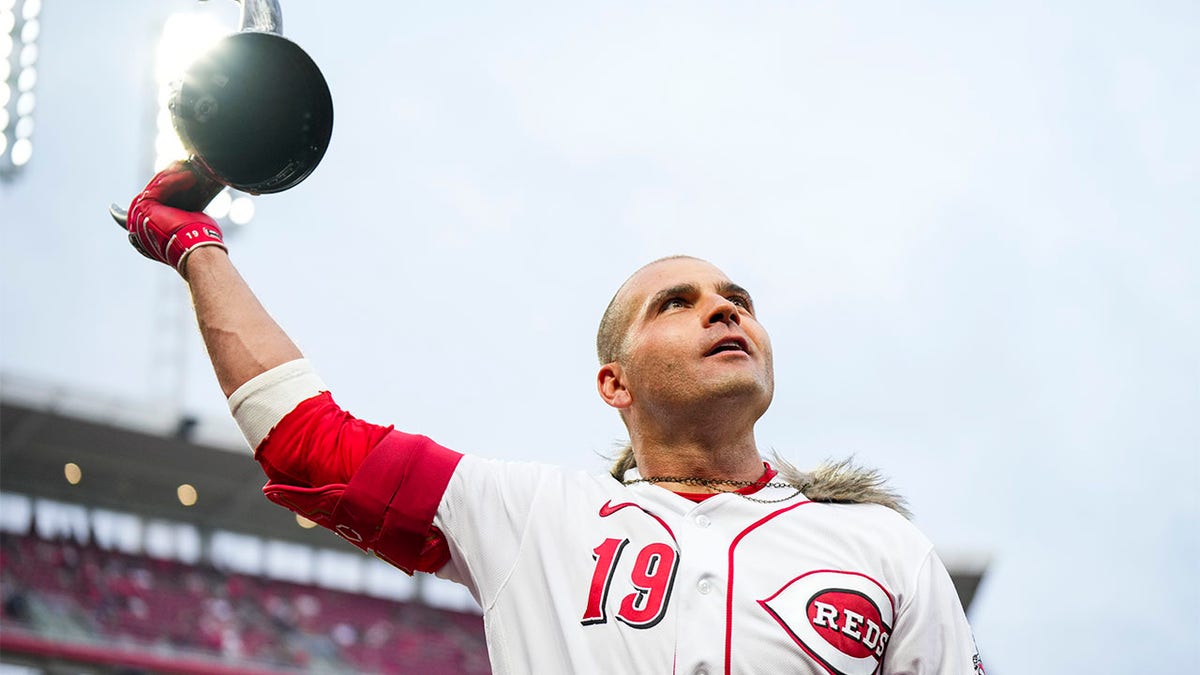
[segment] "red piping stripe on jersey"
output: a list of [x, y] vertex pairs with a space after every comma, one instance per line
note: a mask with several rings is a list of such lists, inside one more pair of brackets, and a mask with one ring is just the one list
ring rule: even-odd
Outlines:
[[733, 613], [734, 565], [734, 556], [735, 548], [745, 536], [755, 529], [782, 514], [801, 506], [814, 503], [810, 500], [806, 500], [771, 513], [752, 524], [738, 534], [730, 544], [728, 556], [728, 570], [726, 613], [725, 663], [724, 671], [727, 675], [731, 674], [732, 627]]

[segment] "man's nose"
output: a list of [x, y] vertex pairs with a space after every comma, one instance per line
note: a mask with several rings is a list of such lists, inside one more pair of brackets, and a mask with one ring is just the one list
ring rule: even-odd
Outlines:
[[707, 323], [710, 325], [717, 323], [727, 323], [740, 324], [740, 313], [736, 304], [723, 296], [717, 295], [713, 301], [713, 306], [709, 309]]

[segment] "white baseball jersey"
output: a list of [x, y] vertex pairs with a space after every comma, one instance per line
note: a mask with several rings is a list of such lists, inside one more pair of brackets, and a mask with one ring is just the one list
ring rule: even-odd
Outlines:
[[[649, 483], [625, 485], [607, 474], [595, 475], [537, 464], [495, 461], [456, 454], [420, 437], [392, 434], [399, 440], [379, 443], [347, 487], [267, 489], [273, 500], [310, 515], [356, 544], [408, 570], [417, 553], [389, 547], [388, 541], [431, 532], [449, 555], [439, 560], [437, 574], [465, 585], [482, 607], [492, 668], [495, 673], [788, 673], [822, 675], [975, 675], [984, 672], [951, 579], [927, 539], [900, 514], [876, 504], [839, 505], [813, 502], [789, 488], [766, 487], [752, 495], [718, 494], [699, 503]], [[231, 407], [254, 447], [295, 407], [324, 388], [304, 362], [293, 362], [251, 381], [231, 397]], [[378, 516], [346, 515], [358, 477], [387, 488], [366, 511]], [[303, 502], [315, 492], [324, 495], [315, 502]]]

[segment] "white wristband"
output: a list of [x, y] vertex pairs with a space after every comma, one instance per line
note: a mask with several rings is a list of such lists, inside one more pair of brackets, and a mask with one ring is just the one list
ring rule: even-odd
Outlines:
[[256, 376], [239, 387], [228, 399], [230, 410], [251, 448], [256, 449], [273, 427], [300, 403], [329, 389], [306, 359], [298, 359], [277, 366]]

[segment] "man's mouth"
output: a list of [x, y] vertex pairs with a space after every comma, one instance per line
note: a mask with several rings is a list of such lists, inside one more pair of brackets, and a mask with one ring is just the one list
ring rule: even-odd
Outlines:
[[731, 352], [748, 353], [747, 343], [744, 339], [736, 337], [730, 337], [719, 342], [704, 355], [711, 356], [722, 353]]

